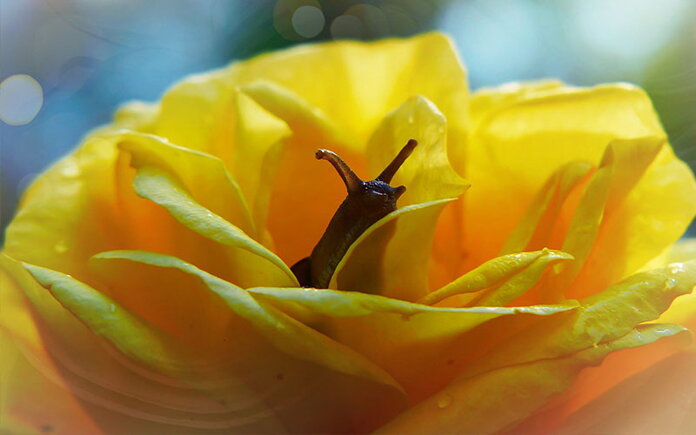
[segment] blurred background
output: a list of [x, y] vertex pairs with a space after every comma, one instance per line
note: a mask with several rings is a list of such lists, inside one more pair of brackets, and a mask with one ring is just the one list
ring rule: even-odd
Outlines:
[[406, 36], [433, 29], [449, 33], [456, 41], [469, 71], [472, 89], [509, 81], [555, 77], [580, 86], [612, 81], [629, 81], [647, 88], [678, 155], [696, 169], [696, 1], [692, 0], [373, 0], [0, 0], [0, 230], [4, 230], [26, 185], [53, 161], [74, 147], [89, 129], [107, 122], [117, 105], [132, 99], [157, 100], [165, 89], [186, 74], [207, 70], [265, 51], [311, 41], [338, 39], [373, 39], [391, 36]]

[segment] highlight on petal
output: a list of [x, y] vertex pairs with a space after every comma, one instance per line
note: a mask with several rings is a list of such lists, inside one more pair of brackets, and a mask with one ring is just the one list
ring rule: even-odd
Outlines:
[[350, 136], [350, 132], [342, 129], [321, 108], [311, 105], [308, 101], [289, 89], [275, 82], [261, 79], [245, 85], [240, 89], [242, 93], [250, 98], [261, 107], [288, 125], [295, 137], [306, 138], [311, 138], [318, 144], [332, 147], [338, 144], [345, 144], [350, 143], [355, 139]]
[[505, 255], [489, 261], [421, 299], [419, 303], [433, 305], [453, 296], [476, 292], [489, 288], [493, 289], [470, 304], [472, 305], [504, 305], [518, 297], [538, 282], [544, 269], [555, 262], [573, 260], [572, 256], [563, 252], [544, 249], [540, 251]]
[[231, 109], [231, 101], [234, 85], [226, 80], [226, 74], [222, 71], [217, 70], [208, 73], [193, 75], [177, 83], [162, 96], [157, 115], [149, 132], [165, 139], [182, 147], [211, 154], [221, 148], [221, 143], [227, 130], [231, 127], [228, 116]]
[[556, 358], [536, 360], [523, 364], [507, 366], [470, 378], [457, 379], [441, 392], [409, 409], [387, 425], [379, 429], [376, 433], [428, 434], [433, 433], [465, 433], [469, 432], [488, 433], [501, 431], [524, 418], [540, 407], [551, 397], [565, 390], [579, 371], [586, 366], [599, 364], [609, 353], [623, 349], [646, 345], [665, 338], [685, 333], [686, 329], [676, 325], [646, 325], [637, 327], [621, 337]]

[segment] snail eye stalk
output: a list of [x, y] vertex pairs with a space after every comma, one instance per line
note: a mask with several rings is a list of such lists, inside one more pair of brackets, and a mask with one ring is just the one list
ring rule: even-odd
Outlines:
[[410, 139], [397, 155], [392, 161], [383, 171], [376, 179], [385, 183], [389, 184], [397, 171], [411, 154], [417, 145], [418, 144], [416, 140]]
[[417, 140], [411, 139], [400, 151], [376, 179], [369, 181], [362, 181], [343, 160], [334, 152], [323, 149], [317, 150], [315, 154], [316, 159], [329, 161], [341, 177], [346, 187], [348, 195], [335, 213], [324, 233], [309, 257], [302, 259], [291, 268], [301, 285], [305, 287], [326, 288], [329, 284], [334, 271], [352, 243], [372, 225], [383, 217], [396, 210], [396, 201], [407, 189], [403, 186], [393, 187], [389, 184], [398, 170], [412, 153], [417, 144]]
[[353, 192], [357, 192], [362, 186], [364, 183], [341, 158], [335, 153], [331, 151], [323, 149], [318, 149], [315, 153], [316, 159], [329, 161], [334, 167], [343, 180], [349, 194]]

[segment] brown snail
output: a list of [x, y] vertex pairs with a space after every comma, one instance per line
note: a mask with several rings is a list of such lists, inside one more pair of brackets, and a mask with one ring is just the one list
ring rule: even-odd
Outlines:
[[417, 145], [417, 140], [411, 139], [376, 179], [369, 181], [362, 181], [341, 158], [334, 152], [322, 149], [316, 150], [315, 158], [329, 160], [343, 180], [348, 194], [333, 216], [320, 240], [314, 248], [310, 256], [298, 261], [291, 269], [303, 287], [327, 288], [337, 266], [353, 242], [373, 224], [396, 209], [396, 201], [407, 189], [403, 186], [393, 187], [389, 185], [395, 174]]

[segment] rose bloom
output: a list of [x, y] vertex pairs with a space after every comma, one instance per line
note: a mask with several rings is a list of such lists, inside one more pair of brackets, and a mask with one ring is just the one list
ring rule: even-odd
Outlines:
[[[435, 33], [404, 40], [325, 43], [268, 54], [179, 82], [155, 104], [131, 103], [118, 110], [111, 124], [91, 132], [75, 151], [51, 167], [29, 187], [7, 232], [2, 263], [0, 426], [8, 433], [115, 434], [230, 433], [494, 433], [693, 433], [696, 429], [696, 357], [685, 326], [696, 326], [696, 263], [696, 244], [677, 242], [696, 212], [696, 184], [688, 167], [675, 157], [648, 97], [641, 89], [622, 83], [579, 89], [554, 81], [510, 84], [469, 93], [465, 71], [448, 39]], [[392, 186], [407, 186], [396, 210], [369, 227], [345, 252], [326, 289], [301, 288], [289, 266], [310, 254], [345, 195], [345, 186], [330, 164], [313, 159], [317, 147], [335, 151], [364, 179], [373, 179], [411, 138], [420, 143], [393, 178]]]

